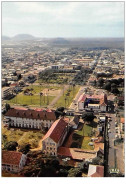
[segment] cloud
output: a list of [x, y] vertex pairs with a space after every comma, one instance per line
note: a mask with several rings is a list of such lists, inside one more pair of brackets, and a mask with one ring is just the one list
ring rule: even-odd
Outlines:
[[[22, 31], [27, 29], [33, 29], [33, 32], [38, 31], [38, 29], [43, 31], [48, 34], [50, 30], [52, 34], [57, 34], [57, 29], [60, 28], [60, 32], [67, 30], [69, 33], [73, 34], [75, 31], [79, 33], [80, 29], [84, 29], [87, 31], [91, 31], [94, 27], [95, 29], [100, 28], [102, 32], [103, 27], [109, 31], [113, 26], [122, 31], [124, 27], [124, 2], [7, 2], [2, 4], [2, 25], [4, 25], [4, 29], [12, 28], [16, 29], [16, 25], [17, 26], [21, 25]], [[15, 31], [18, 32], [18, 29]], [[93, 35], [93, 30], [92, 33]]]

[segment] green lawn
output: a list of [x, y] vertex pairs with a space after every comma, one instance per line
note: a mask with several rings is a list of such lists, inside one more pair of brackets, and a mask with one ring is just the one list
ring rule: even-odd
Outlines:
[[86, 124], [84, 124], [83, 128], [80, 130], [78, 130], [77, 134], [83, 136], [84, 135], [85, 136], [89, 136], [87, 137], [91, 136], [92, 131], [92, 127]]
[[[15, 97], [7, 102], [10, 104], [14, 104], [25, 105], [39, 105], [40, 107], [40, 97], [39, 95], [35, 95], [31, 96], [25, 95], [21, 93], [19, 94]], [[42, 96], [41, 99], [41, 106], [45, 106], [49, 105], [49, 103], [53, 100], [55, 96], [47, 96], [49, 97], [45, 96]]]
[[88, 145], [88, 144], [90, 141], [90, 137], [84, 137], [84, 139], [83, 139], [81, 147], [82, 149], [93, 150], [93, 146]]
[[[30, 93], [34, 94], [32, 96], [28, 95], [24, 95], [24, 93], [22, 92], [17, 95], [17, 96], [12, 99], [6, 102], [8, 102], [11, 106], [11, 104], [26, 105], [30, 105], [34, 106], [35, 105], [39, 105], [40, 107], [40, 94], [39, 96], [40, 92], [41, 92], [45, 89], [49, 89], [50, 90], [54, 89], [57, 90], [62, 88], [62, 85], [61, 87], [59, 86], [52, 86], [46, 85], [48, 86], [38, 85], [31, 85], [27, 87], [25, 87], [23, 91], [27, 89], [34, 89], [30, 91], [32, 92]], [[54, 96], [52, 95], [51, 97], [51, 95], [47, 97], [48, 96], [43, 95], [45, 96], [41, 96], [41, 106], [46, 106], [50, 104], [53, 99], [54, 99], [55, 95]]]
[[[68, 96], [67, 93], [68, 95], [68, 90], [70, 89], [68, 89], [63, 93], [65, 94], [61, 96], [55, 105], [55, 107], [67, 107], [68, 108], [72, 102], [72, 101], [76, 95], [79, 90], [80, 87], [79, 86], [75, 86], [73, 90], [73, 88], [71, 85], [70, 90], [70, 92]], [[66, 98], [66, 102], [65, 100]]]
[[81, 136], [77, 141], [79, 143], [81, 143], [81, 147], [82, 149], [93, 150], [93, 146], [88, 145], [89, 143], [90, 141], [91, 143], [92, 129], [93, 128], [94, 128], [96, 124], [97, 123], [92, 122], [91, 124], [84, 124], [82, 129], [77, 131], [76, 134], [77, 134]]
[[47, 86], [40, 84], [42, 85], [31, 85], [27, 87], [24, 88], [24, 90], [27, 89], [31, 89], [32, 88], [33, 89], [33, 93], [39, 93], [44, 89], [46, 88], [51, 89], [59, 89], [62, 87], [58, 86], [51, 86], [47, 85]]

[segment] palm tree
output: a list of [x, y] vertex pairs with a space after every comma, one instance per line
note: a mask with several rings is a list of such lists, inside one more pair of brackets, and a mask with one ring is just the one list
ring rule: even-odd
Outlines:
[[40, 108], [41, 106], [41, 96], [44, 94], [40, 92]]
[[65, 99], [65, 109], [66, 107], [66, 102], [67, 98], [65, 97], [64, 101]]

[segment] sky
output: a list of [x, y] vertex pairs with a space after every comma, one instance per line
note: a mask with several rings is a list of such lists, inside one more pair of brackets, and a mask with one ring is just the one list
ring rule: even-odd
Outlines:
[[2, 35], [13, 37], [17, 34], [30, 34], [37, 37], [80, 37], [124, 37], [124, 2], [2, 2]]

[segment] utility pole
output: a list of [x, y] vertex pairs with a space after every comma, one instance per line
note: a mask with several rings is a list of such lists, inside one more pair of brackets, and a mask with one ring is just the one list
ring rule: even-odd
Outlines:
[[45, 102], [45, 93], [44, 95], [44, 104]]
[[17, 103], [17, 93], [16, 95], [16, 105]]
[[31, 106], [32, 104], [32, 94], [30, 94], [31, 98]]
[[74, 90], [75, 84], [73, 84], [73, 98], [74, 96]]
[[63, 86], [63, 97], [64, 95], [64, 84]]
[[49, 104], [48, 93], [47, 94], [47, 106]]

